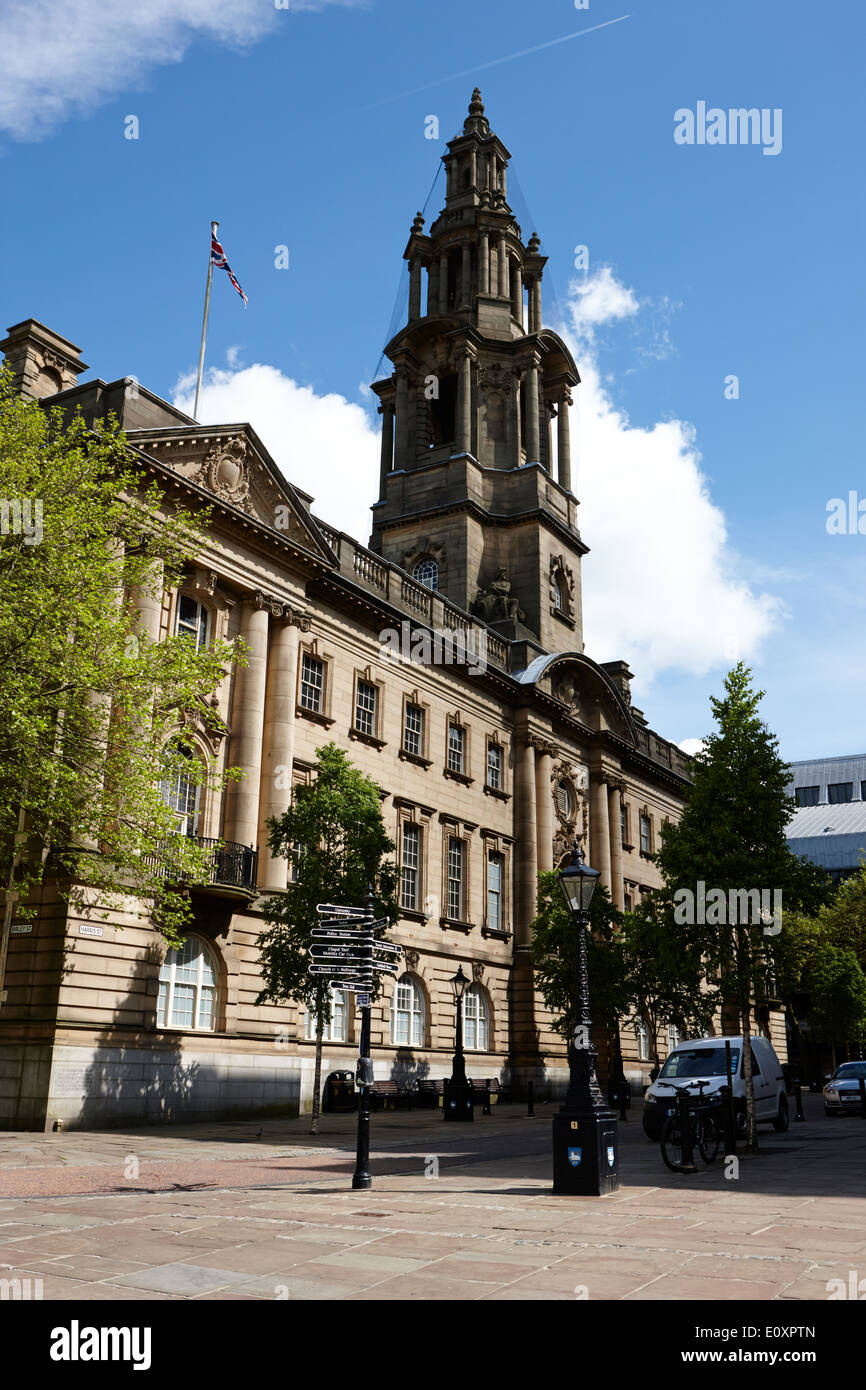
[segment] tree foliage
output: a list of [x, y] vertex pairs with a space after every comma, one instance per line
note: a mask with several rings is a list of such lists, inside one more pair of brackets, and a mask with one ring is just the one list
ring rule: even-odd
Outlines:
[[222, 785], [214, 767], [188, 758], [174, 735], [193, 724], [206, 731], [221, 728], [211, 697], [237, 656], [232, 644], [216, 643], [199, 651], [183, 636], [150, 643], [141, 632], [131, 593], [137, 589], [161, 602], [163, 587], [174, 588], [199, 550], [207, 517], [165, 507], [161, 489], [146, 480], [114, 421], [86, 426], [82, 419], [16, 397], [6, 370], [0, 372], [0, 504], [3, 524], [0, 539], [0, 884], [22, 899], [48, 875], [65, 884], [84, 885], [106, 911], [117, 892], [151, 899], [154, 919], [169, 940], [176, 942], [190, 911], [182, 883], [206, 880], [211, 861], [194, 841], [176, 834], [177, 822], [161, 795], [161, 781], [182, 767], [202, 784]]
[[271, 853], [287, 858], [294, 866], [294, 879], [285, 892], [272, 894], [263, 907], [267, 927], [257, 938], [264, 984], [256, 1002], [300, 1001], [315, 1015], [317, 1027], [312, 1129], [317, 1132], [320, 1089], [323, 1030], [331, 1018], [332, 1000], [327, 977], [309, 973], [312, 932], [320, 919], [316, 907], [322, 903], [363, 907], [372, 884], [376, 917], [394, 923], [400, 913], [396, 899], [396, 867], [390, 857], [396, 846], [386, 833], [381, 812], [381, 792], [376, 783], [351, 764], [345, 752], [332, 743], [318, 749], [313, 781], [296, 789], [291, 807], [270, 823]]

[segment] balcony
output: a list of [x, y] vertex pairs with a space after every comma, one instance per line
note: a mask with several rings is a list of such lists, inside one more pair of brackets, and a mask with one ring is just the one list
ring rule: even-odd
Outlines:
[[[192, 886], [228, 896], [234, 893], [243, 894], [255, 893], [256, 889], [258, 852], [247, 846], [231, 842], [191, 835], [192, 840], [207, 853], [206, 877]], [[145, 856], [145, 862], [155, 865], [155, 856]]]

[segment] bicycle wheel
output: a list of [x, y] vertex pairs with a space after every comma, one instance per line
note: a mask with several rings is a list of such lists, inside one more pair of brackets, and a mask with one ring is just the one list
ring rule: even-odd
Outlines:
[[679, 1116], [675, 1114], [666, 1118], [661, 1132], [660, 1143], [662, 1157], [665, 1164], [671, 1171], [678, 1172], [682, 1170], [682, 1140]]
[[708, 1115], [702, 1118], [701, 1130], [698, 1142], [699, 1152], [704, 1163], [708, 1165], [712, 1164], [717, 1156], [721, 1141], [721, 1135], [713, 1118]]

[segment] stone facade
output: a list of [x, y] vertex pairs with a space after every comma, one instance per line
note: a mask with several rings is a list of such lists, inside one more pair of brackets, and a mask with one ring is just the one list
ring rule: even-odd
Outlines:
[[[688, 760], [632, 707], [626, 663], [598, 664], [583, 650], [577, 502], [571, 489], [568, 408], [580, 376], [564, 344], [541, 326], [542, 258], [534, 235], [525, 245], [506, 201], [507, 150], [491, 135], [477, 92], [463, 134], [449, 145], [447, 205], [425, 238], [417, 218], [409, 244], [410, 322], [387, 348], [395, 372], [375, 385], [383, 410], [382, 478], [370, 549], [313, 516], [310, 498], [285, 480], [250, 426], [203, 427], [131, 380], [73, 384], [82, 365], [75, 347], [30, 320], [10, 331], [5, 346], [24, 393], [45, 395], [45, 351], [56, 339], [65, 355], [56, 401], [93, 419], [115, 411], [140, 462], [173, 499], [214, 508], [209, 538], [180, 591], [139, 603], [141, 625], [154, 639], [176, 630], [183, 601], [212, 636], [244, 636], [250, 664], [225, 680], [216, 697], [225, 736], [208, 739], [194, 726], [184, 731], [201, 754], [243, 769], [244, 779], [196, 807], [194, 833], [225, 843], [212, 884], [194, 893], [195, 923], [190, 935], [203, 960], [191, 1024], [169, 1014], [166, 950], [138, 903], [107, 924], [91, 910], [75, 916], [47, 885], [32, 932], [12, 937], [0, 1029], [0, 1126], [97, 1125], [296, 1110], [310, 1105], [314, 1047], [301, 1006], [255, 1005], [260, 982], [256, 943], [265, 894], [287, 887], [287, 864], [268, 855], [266, 821], [288, 807], [293, 786], [311, 777], [318, 747], [333, 739], [382, 787], [384, 819], [408, 874], [401, 918], [392, 935], [405, 947], [405, 980], [385, 990], [373, 1009], [372, 1042], [377, 1077], [446, 1076], [450, 1070], [456, 1011], [449, 982], [459, 963], [473, 981], [476, 1019], [467, 1057], [469, 1074], [562, 1089], [567, 1072], [565, 1049], [533, 987], [529, 950], [537, 872], [556, 866], [577, 837], [620, 909], [659, 882], [652, 856], [663, 823], [679, 814], [688, 780]], [[358, 1024], [347, 1006], [325, 1051], [324, 1071], [354, 1067]], [[386, 631], [432, 645], [433, 660], [398, 662], [382, 638]], [[646, 1079], [633, 1026], [622, 1022], [622, 1050], [634, 1082]], [[423, 393], [427, 376], [439, 383], [435, 411]], [[599, 1036], [601, 1073], [608, 1065], [610, 1040]]]

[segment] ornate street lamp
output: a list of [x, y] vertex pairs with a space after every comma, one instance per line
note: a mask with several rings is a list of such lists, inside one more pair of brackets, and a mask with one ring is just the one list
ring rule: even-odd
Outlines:
[[472, 1121], [474, 1117], [472, 1101], [472, 1087], [466, 1076], [465, 1061], [463, 1050], [463, 998], [470, 980], [464, 975], [460, 964], [456, 975], [451, 979], [451, 983], [456, 1005], [456, 1037], [451, 1079], [445, 1082], [443, 1090], [443, 1118], [447, 1121]]
[[596, 1051], [593, 1045], [587, 958], [587, 927], [591, 902], [600, 874], [585, 863], [579, 844], [575, 842], [571, 860], [559, 874], [564, 896], [572, 915], [576, 932], [576, 959], [573, 1033], [569, 1048], [569, 1085], [563, 1104], [553, 1118], [554, 1164], [554, 1193], [600, 1195], [617, 1189], [617, 1123], [615, 1114], [607, 1107], [598, 1083], [596, 1067]]

